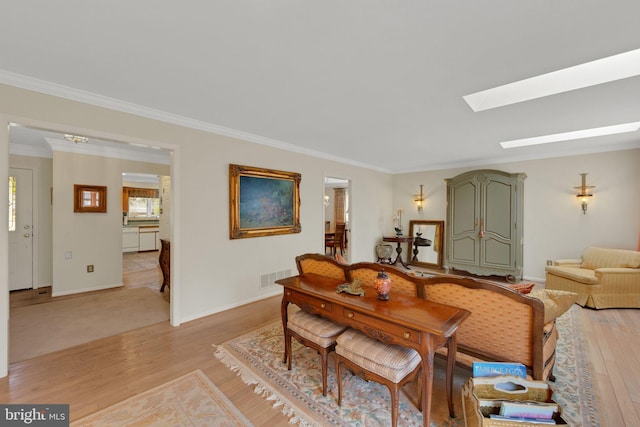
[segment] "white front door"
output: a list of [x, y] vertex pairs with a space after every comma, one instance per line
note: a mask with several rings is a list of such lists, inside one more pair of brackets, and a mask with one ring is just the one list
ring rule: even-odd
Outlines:
[[33, 288], [33, 170], [25, 169], [9, 168], [9, 175], [9, 290], [29, 289]]

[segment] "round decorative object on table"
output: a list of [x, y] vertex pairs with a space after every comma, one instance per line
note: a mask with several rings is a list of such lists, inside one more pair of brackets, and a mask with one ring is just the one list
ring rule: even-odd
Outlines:
[[388, 276], [384, 271], [384, 269], [381, 270], [374, 281], [374, 285], [376, 290], [377, 295], [377, 299], [384, 301], [389, 300], [389, 292], [391, 288], [391, 280]]
[[393, 261], [391, 261], [391, 257], [393, 250], [393, 249], [392, 245], [384, 244], [379, 244], [376, 248], [377, 262], [380, 263], [384, 263], [389, 264]]
[[409, 244], [409, 249], [413, 241], [413, 237], [409, 236], [390, 236], [384, 237], [383, 235], [383, 242], [396, 242], [397, 244], [396, 251], [397, 255], [395, 260], [389, 264], [394, 265], [399, 262], [406, 268], [409, 269], [411, 268], [406, 264], [402, 258], [402, 248], [401, 244], [405, 243]]

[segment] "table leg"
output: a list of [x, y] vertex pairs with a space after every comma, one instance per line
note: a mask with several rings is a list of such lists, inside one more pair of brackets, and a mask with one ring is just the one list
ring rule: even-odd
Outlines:
[[399, 261], [405, 268], [410, 269], [410, 267], [404, 262], [401, 254], [402, 252], [401, 242], [399, 242], [398, 241], [397, 246], [396, 250], [397, 254], [395, 261], [390, 265], [394, 265]]
[[447, 357], [446, 380], [446, 391], [450, 417], [455, 419], [455, 415], [453, 399], [453, 381], [456, 358], [457, 347], [457, 343], [456, 334], [453, 334], [447, 341]]
[[286, 363], [290, 357], [291, 351], [291, 339], [288, 339], [287, 329], [288, 315], [288, 306], [289, 302], [286, 297], [286, 289], [285, 293], [282, 298], [281, 305], [281, 314], [283, 329], [284, 340], [285, 347], [283, 359], [283, 363]]
[[422, 369], [424, 377], [422, 395], [422, 406], [423, 422], [424, 427], [430, 427], [430, 413], [433, 388], [434, 351], [431, 350], [422, 356]]

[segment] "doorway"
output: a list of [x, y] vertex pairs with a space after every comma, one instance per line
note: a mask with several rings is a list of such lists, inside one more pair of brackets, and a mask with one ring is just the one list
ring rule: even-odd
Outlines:
[[34, 255], [33, 250], [34, 246], [33, 239], [34, 218], [33, 199], [33, 170], [18, 168], [9, 168], [9, 291], [32, 289], [34, 285]]
[[[69, 141], [62, 132], [21, 126], [11, 123], [9, 129], [9, 177], [16, 177], [10, 181], [9, 196], [16, 207], [10, 207], [10, 211], [15, 209], [15, 215], [10, 214], [9, 226], [16, 234], [12, 239], [19, 243], [29, 233], [31, 276], [31, 285], [13, 285], [13, 277], [9, 283], [9, 290], [31, 288], [35, 291], [11, 292], [12, 308], [15, 297], [22, 298], [17, 305], [22, 306], [51, 301], [51, 286], [53, 280], [54, 245], [53, 228], [54, 176], [61, 173], [65, 174], [70, 171], [53, 171], [52, 148], [56, 142], [66, 147], [56, 147], [60, 151], [99, 156], [98, 151], [105, 153], [100, 157], [112, 157], [104, 161], [116, 166], [121, 160], [126, 162], [133, 161], [164, 164], [163, 168], [167, 168], [165, 174], [170, 175], [172, 170], [171, 159], [173, 150], [153, 148], [136, 144], [90, 138], [88, 143]], [[112, 200], [107, 214], [99, 214], [108, 220], [109, 224], [117, 225], [116, 231], [120, 233], [121, 212], [120, 205]], [[14, 265], [14, 259], [21, 262], [28, 258], [19, 253], [23, 246], [29, 251], [29, 245], [21, 245], [9, 242], [8, 260], [10, 265]], [[77, 250], [62, 253], [66, 263], [70, 263], [83, 255], [81, 250], [73, 248]], [[151, 280], [145, 277], [129, 278], [133, 287], [148, 287]], [[115, 194], [117, 186], [111, 174], [104, 178], [109, 189], [109, 194]], [[18, 174], [22, 169], [31, 172], [31, 197], [26, 194], [28, 179]], [[60, 294], [53, 299], [70, 299], [83, 295], [79, 293]], [[171, 303], [174, 298], [169, 292], [164, 292], [161, 299]], [[88, 220], [92, 214], [74, 214], [79, 221]], [[21, 202], [32, 199], [31, 208], [21, 209]], [[108, 224], [109, 230], [108, 240], [114, 243], [111, 225]], [[118, 244], [116, 257], [122, 259], [121, 249]], [[95, 293], [106, 293], [114, 289], [99, 289]], [[63, 206], [62, 198], [57, 198], [58, 206]], [[14, 331], [10, 329], [8, 331], [10, 338]], [[111, 171], [105, 173], [111, 173], [115, 168], [104, 168]], [[167, 235], [173, 234], [168, 227]], [[123, 238], [118, 234], [118, 241]], [[164, 209], [170, 210], [167, 204]], [[118, 266], [112, 262], [110, 266]], [[109, 284], [118, 282], [112, 280]], [[155, 282], [162, 282], [154, 278]]]
[[[350, 181], [344, 178], [324, 176], [324, 213], [323, 217], [324, 225], [325, 254], [331, 255], [335, 252], [342, 255], [350, 263], [350, 252], [349, 247], [351, 234], [353, 227], [350, 212]], [[344, 235], [342, 239], [336, 238], [342, 241], [334, 241], [333, 247], [327, 245], [327, 240], [331, 241], [337, 231], [341, 231], [344, 226]]]

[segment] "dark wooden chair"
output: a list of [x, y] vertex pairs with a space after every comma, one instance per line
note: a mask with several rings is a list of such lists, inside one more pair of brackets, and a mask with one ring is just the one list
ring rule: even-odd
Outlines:
[[159, 256], [159, 264], [161, 269], [163, 280], [160, 292], [164, 292], [165, 287], [170, 287], [170, 241], [161, 238], [161, 248]]
[[337, 223], [336, 226], [335, 233], [331, 236], [325, 238], [325, 251], [327, 248], [331, 248], [333, 257], [337, 252], [337, 248], [340, 248], [340, 254], [343, 255], [343, 251], [345, 247], [345, 223]]

